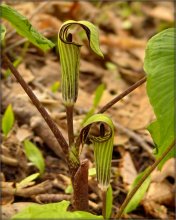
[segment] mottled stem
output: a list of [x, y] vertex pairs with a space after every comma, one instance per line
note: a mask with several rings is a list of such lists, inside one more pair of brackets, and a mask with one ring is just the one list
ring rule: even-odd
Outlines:
[[88, 169], [89, 167], [88, 160], [86, 159], [82, 161], [81, 164], [76, 173], [74, 176], [73, 185], [74, 192], [73, 193], [73, 204], [74, 210], [77, 210], [88, 211]]

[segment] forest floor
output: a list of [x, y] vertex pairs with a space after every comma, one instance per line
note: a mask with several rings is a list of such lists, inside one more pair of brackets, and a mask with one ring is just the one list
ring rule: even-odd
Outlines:
[[[79, 93], [74, 112], [74, 126], [75, 136], [79, 132], [82, 122], [87, 112], [92, 107], [96, 88], [103, 83], [106, 87], [96, 112], [109, 101], [137, 81], [145, 76], [143, 65], [145, 50], [148, 39], [160, 31], [173, 26], [174, 19], [173, 14], [174, 6], [172, 1], [114, 1], [106, 2], [70, 1], [26, 2], [26, 3], [6, 1], [11, 6], [24, 15], [28, 17], [33, 26], [51, 40], [56, 42], [59, 28], [65, 20], [88, 20], [99, 27], [100, 46], [105, 59], [98, 58], [90, 49], [84, 37], [81, 38], [84, 45], [81, 50]], [[68, 169], [57, 142], [36, 109], [12, 74], [7, 71], [7, 67], [3, 64], [1, 73], [2, 81], [2, 103], [1, 116], [7, 107], [11, 103], [15, 116], [15, 124], [7, 138], [2, 137], [2, 144], [1, 148], [2, 156], [1, 176], [3, 197], [1, 201], [3, 218], [9, 218], [29, 203], [46, 203], [67, 200], [71, 198], [68, 188], [70, 184]], [[106, 112], [113, 120], [115, 127], [115, 135], [112, 166], [111, 184], [113, 191], [113, 211], [112, 218], [114, 217], [127, 194], [130, 186], [137, 175], [154, 162], [153, 150], [154, 146], [152, 139], [146, 128], [155, 118], [154, 114], [146, 93], [146, 84], [144, 83]], [[31, 88], [62, 131], [64, 137], [67, 138], [67, 129], [65, 108], [62, 102], [60, 86], [61, 77], [58, 51], [55, 49], [45, 54], [17, 34], [7, 21], [3, 21], [7, 28], [6, 40], [3, 50], [13, 62], [16, 61], [16, 68]], [[130, 213], [123, 216], [127, 219], [174, 219], [174, 160], [170, 159], [165, 165], [162, 172], [156, 171], [152, 174], [152, 181], [146, 194], [138, 207]], [[31, 164], [24, 153], [23, 142], [27, 139], [34, 143], [41, 151], [45, 160], [45, 171], [43, 175], [34, 181], [33, 185], [25, 187], [17, 194], [5, 192], [11, 189], [24, 178], [39, 171]], [[91, 212], [100, 215], [102, 203], [100, 191], [97, 186], [96, 177], [90, 177], [89, 184], [89, 203]], [[89, 168], [95, 167], [92, 146], [83, 149], [82, 158], [89, 158]], [[35, 191], [33, 187], [40, 190]]]

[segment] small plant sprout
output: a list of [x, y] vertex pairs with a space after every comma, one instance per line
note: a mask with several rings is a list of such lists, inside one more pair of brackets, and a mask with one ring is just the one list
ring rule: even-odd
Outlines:
[[59, 90], [60, 84], [60, 83], [61, 82], [58, 81], [54, 82], [51, 86], [51, 90], [54, 94], [55, 93]]
[[39, 169], [40, 173], [41, 176], [44, 172], [45, 168], [45, 164], [43, 156], [41, 152], [31, 141], [27, 140], [25, 140], [24, 143], [24, 150], [26, 155], [29, 160], [30, 161]]
[[6, 110], [2, 118], [2, 130], [4, 135], [7, 136], [11, 130], [14, 124], [14, 115], [11, 103], [6, 109]]

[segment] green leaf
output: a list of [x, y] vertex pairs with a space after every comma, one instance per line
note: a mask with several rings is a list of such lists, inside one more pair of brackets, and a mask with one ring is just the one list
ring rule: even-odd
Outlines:
[[[150, 125], [149, 130], [152, 136], [153, 140], [157, 145], [158, 151], [156, 158], [160, 157], [168, 146], [174, 141], [174, 105], [175, 99], [174, 92], [174, 88], [176, 84], [176, 77], [174, 77], [174, 67], [175, 63], [174, 61], [175, 45], [174, 41], [175, 37], [175, 28], [171, 28], [161, 32], [150, 39], [147, 45], [145, 56], [144, 68], [147, 74], [147, 93], [151, 104], [154, 110], [156, 117], [156, 121]], [[160, 169], [167, 159], [174, 156], [174, 148], [168, 155], [167, 157], [163, 159], [159, 166]]]
[[27, 186], [41, 174], [39, 173], [35, 173], [27, 177], [17, 184], [17, 188], [25, 188]]
[[96, 174], [96, 168], [89, 168], [88, 172], [88, 176], [95, 176]]
[[88, 119], [89, 118], [94, 114], [95, 110], [95, 109], [93, 106], [86, 114], [81, 123], [82, 126]]
[[99, 104], [103, 94], [105, 88], [104, 84], [102, 84], [98, 86], [95, 92], [94, 101], [93, 99], [93, 104], [92, 108], [88, 111], [83, 120], [81, 123], [82, 126], [88, 118], [94, 114], [96, 109]]
[[9, 21], [14, 28], [15, 28], [18, 33], [24, 37], [25, 37], [32, 43], [44, 51], [46, 51], [54, 47], [56, 45], [46, 38], [41, 34], [34, 29], [34, 28], [30, 23], [27, 18], [22, 15], [16, 11], [16, 10], [5, 4], [2, 4], [0, 5], [1, 17]]
[[60, 83], [61, 82], [57, 81], [53, 83], [51, 87], [51, 91], [54, 93], [56, 93], [58, 90], [60, 86]]
[[111, 62], [106, 62], [105, 64], [107, 69], [111, 71], [116, 71], [117, 69], [117, 65]]
[[13, 110], [11, 104], [6, 108], [6, 110], [2, 118], [2, 130], [4, 135], [7, 136], [8, 134], [12, 128], [14, 124], [14, 115]]
[[72, 25], [78, 25], [82, 27], [86, 33], [91, 49], [98, 55], [102, 57], [103, 57], [103, 55], [99, 47], [99, 43], [98, 32], [97, 28], [94, 25], [87, 21], [77, 21], [69, 20], [65, 22], [64, 22], [60, 29], [58, 36], [58, 47], [60, 55], [60, 59], [62, 76], [61, 84], [62, 88], [62, 94], [65, 105], [72, 105], [76, 102], [78, 94], [78, 81], [79, 75], [80, 53], [80, 47], [81, 45], [76, 43], [72, 41], [72, 34], [68, 32]]
[[105, 88], [104, 84], [102, 84], [98, 86], [95, 92], [94, 103], [93, 104], [94, 108], [96, 108], [100, 102], [101, 99], [104, 91], [105, 89]]
[[74, 193], [73, 192], [73, 188], [71, 183], [70, 186], [69, 184], [65, 190], [65, 193], [70, 194]]
[[4, 40], [6, 32], [6, 29], [4, 25], [0, 24], [0, 32], [1, 36], [0, 34], [1, 38], [0, 36], [1, 42]]
[[109, 186], [106, 193], [106, 214], [105, 218], [108, 219], [110, 218], [112, 210], [113, 198], [113, 194], [111, 185], [109, 185]]
[[[95, 159], [96, 171], [97, 179], [99, 183], [99, 187], [104, 191], [106, 191], [109, 186], [111, 169], [111, 164], [113, 148], [114, 132], [114, 126], [111, 119], [107, 116], [103, 114], [96, 114], [92, 116], [84, 123], [83, 128], [81, 132], [81, 139], [82, 145], [89, 137], [89, 140], [93, 143], [94, 149], [94, 155]], [[97, 124], [98, 126], [98, 134], [94, 134], [92, 130], [96, 129]], [[89, 134], [88, 132], [89, 129]]]
[[[151, 181], [151, 177], [149, 175], [147, 178], [139, 188], [135, 194], [126, 207], [124, 211], [124, 213], [128, 213], [136, 209], [140, 202], [143, 198], [148, 188]], [[135, 179], [128, 194], [130, 193], [133, 188], [137, 185], [140, 179], [141, 179], [148, 169], [147, 167], [147, 169], [139, 174], [138, 175]]]
[[34, 205], [30, 205], [22, 210], [21, 212], [12, 217], [12, 220], [25, 219], [68, 219], [103, 219], [103, 217], [101, 216], [97, 216], [87, 212], [81, 211], [77, 211], [71, 212], [67, 211], [68, 205], [69, 207], [70, 202], [68, 201], [63, 200], [62, 202], [56, 203], [47, 204], [41, 205], [38, 204]]
[[41, 175], [42, 174], [43, 174], [45, 168], [45, 164], [43, 156], [40, 150], [31, 142], [27, 140], [25, 140], [24, 143], [24, 147], [25, 153], [28, 159], [39, 169]]

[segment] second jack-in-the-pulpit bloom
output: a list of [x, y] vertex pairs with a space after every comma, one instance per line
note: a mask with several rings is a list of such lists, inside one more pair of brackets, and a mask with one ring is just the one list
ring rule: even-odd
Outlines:
[[81, 132], [81, 141], [83, 145], [85, 143], [87, 139], [93, 144], [95, 161], [96, 171], [97, 180], [99, 184], [99, 187], [104, 191], [106, 191], [109, 186], [110, 181], [111, 165], [112, 155], [113, 151], [114, 131], [114, 126], [112, 120], [107, 116], [103, 114], [96, 114], [92, 116], [84, 123], [83, 128]]

